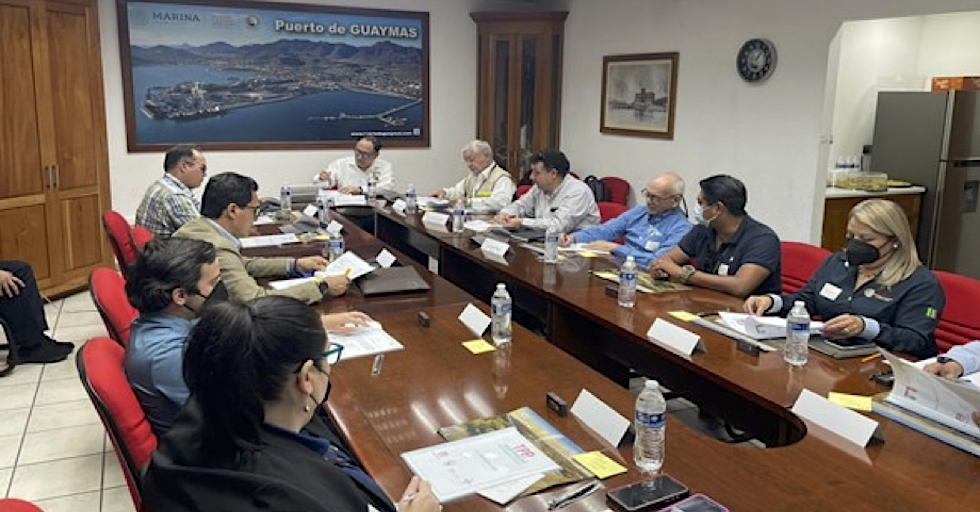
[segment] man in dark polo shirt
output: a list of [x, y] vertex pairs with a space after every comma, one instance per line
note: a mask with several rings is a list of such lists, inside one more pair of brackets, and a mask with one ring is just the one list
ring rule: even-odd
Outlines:
[[[781, 249], [779, 239], [772, 229], [750, 217], [745, 210], [747, 199], [746, 189], [741, 181], [728, 175], [716, 175], [700, 181], [701, 189], [694, 210], [695, 219], [698, 223], [679, 243], [651, 265], [650, 270], [655, 277], [716, 290], [741, 298], [756, 294], [781, 293], [781, 271], [780, 267]], [[693, 258], [697, 265], [689, 264]]]

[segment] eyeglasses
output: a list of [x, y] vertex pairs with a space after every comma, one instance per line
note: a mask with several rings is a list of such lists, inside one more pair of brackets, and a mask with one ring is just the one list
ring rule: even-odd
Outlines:
[[240, 206], [241, 209], [246, 210], [252, 210], [255, 214], [257, 211], [261, 206], [261, 204], [258, 205], [250, 205]]
[[[332, 343], [330, 348], [321, 355], [321, 360], [326, 360], [327, 364], [331, 366], [337, 364], [340, 360], [344, 347], [342, 344]], [[293, 372], [296, 373], [301, 370], [306, 361], [302, 361]], [[322, 372], [325, 371], [317, 364], [313, 366]]]
[[645, 189], [641, 192], [645, 199], [650, 200], [657, 200], [664, 201], [672, 199], [677, 196], [675, 195], [661, 196], [651, 193]]
[[376, 156], [378, 154], [375, 152], [366, 152], [356, 149], [354, 151], [355, 156], [359, 158], [371, 158]]

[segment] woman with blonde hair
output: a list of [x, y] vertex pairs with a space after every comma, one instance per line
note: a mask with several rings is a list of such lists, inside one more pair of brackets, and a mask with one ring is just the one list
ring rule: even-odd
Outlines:
[[825, 335], [829, 338], [844, 339], [852, 343], [871, 342], [890, 350], [928, 358], [938, 353], [933, 334], [945, 301], [944, 293], [937, 279], [920, 261], [905, 213], [896, 203], [882, 199], [868, 199], [854, 206], [849, 214], [847, 228], [847, 243], [845, 249], [828, 257], [803, 288], [794, 294], [751, 296], [744, 303], [744, 310], [751, 314], [787, 314], [797, 300], [803, 301], [811, 315], [825, 319]]

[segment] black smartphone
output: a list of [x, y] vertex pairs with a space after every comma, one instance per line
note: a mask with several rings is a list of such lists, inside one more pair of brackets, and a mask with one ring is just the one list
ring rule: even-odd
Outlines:
[[666, 475], [660, 475], [653, 478], [615, 489], [609, 491], [607, 495], [618, 507], [628, 512], [638, 511], [650, 507], [664, 506], [686, 497], [690, 493], [687, 488], [672, 478]]
[[893, 386], [894, 382], [894, 376], [893, 372], [889, 370], [876, 373], [871, 376], [871, 379], [878, 383], [889, 387]]

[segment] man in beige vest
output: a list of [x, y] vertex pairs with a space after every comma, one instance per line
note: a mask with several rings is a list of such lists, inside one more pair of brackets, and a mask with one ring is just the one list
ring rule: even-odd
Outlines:
[[510, 203], [515, 192], [515, 185], [509, 173], [494, 162], [491, 146], [486, 141], [474, 140], [462, 148], [463, 159], [470, 172], [468, 176], [452, 187], [438, 190], [431, 193], [433, 197], [454, 199], [463, 197], [470, 201], [472, 208], [476, 210], [498, 211]]
[[294, 258], [289, 257], [275, 258], [243, 257], [240, 252], [241, 247], [240, 238], [248, 235], [252, 228], [259, 203], [257, 182], [250, 178], [230, 171], [215, 176], [209, 181], [203, 195], [201, 217], [184, 225], [172, 236], [206, 241], [214, 245], [220, 265], [221, 281], [225, 284], [230, 300], [242, 302], [266, 295], [285, 295], [310, 303], [318, 302], [326, 295], [336, 296], [345, 293], [350, 281], [346, 276], [335, 276], [322, 279], [318, 278], [281, 290], [266, 289], [256, 282], [255, 277], [278, 277], [295, 276], [307, 272], [324, 269], [328, 263], [324, 258], [317, 256]]

